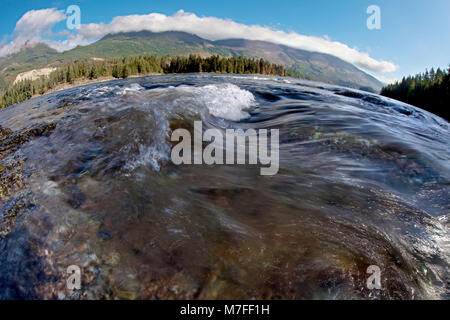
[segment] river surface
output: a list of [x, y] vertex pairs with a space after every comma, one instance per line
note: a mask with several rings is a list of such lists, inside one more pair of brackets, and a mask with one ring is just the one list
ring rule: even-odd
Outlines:
[[[44, 95], [0, 111], [0, 170], [2, 186], [0, 205], [0, 299], [378, 299], [448, 299], [450, 295], [449, 273], [450, 257], [449, 237], [450, 189], [450, 131], [448, 122], [423, 110], [376, 95], [325, 84], [278, 77], [191, 74], [136, 78], [93, 84]], [[279, 173], [273, 176], [261, 176], [259, 165], [174, 165], [171, 161], [171, 133], [179, 127], [193, 131], [194, 120], [203, 120], [204, 129], [280, 129]], [[80, 266], [81, 290], [71, 290], [66, 286], [67, 268], [72, 265]], [[380, 268], [381, 289], [369, 289], [367, 268], [374, 265]]]

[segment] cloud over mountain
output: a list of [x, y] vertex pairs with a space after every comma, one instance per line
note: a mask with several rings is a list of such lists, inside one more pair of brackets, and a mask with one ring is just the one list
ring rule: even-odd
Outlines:
[[53, 26], [57, 23], [67, 18], [62, 9], [61, 11], [54, 8], [50, 9], [34, 10], [26, 12], [17, 22], [12, 37], [12, 41], [9, 42], [0, 47], [0, 57], [19, 51], [21, 47], [28, 43], [44, 42], [56, 49], [62, 49], [61, 45], [58, 42], [42, 38], [43, 35], [50, 34]]
[[334, 55], [363, 69], [375, 72], [394, 72], [397, 67], [392, 62], [376, 60], [365, 53], [336, 41], [332, 41], [326, 37], [320, 37], [308, 36], [293, 32], [289, 33], [257, 25], [248, 25], [237, 23], [229, 19], [223, 19], [212, 17], [200, 17], [192, 13], [187, 13], [181, 10], [172, 16], [156, 13], [140, 15], [117, 16], [109, 23], [96, 23], [82, 24], [77, 34], [68, 34], [66, 40], [50, 40], [42, 38], [42, 34], [49, 31], [51, 27], [65, 18], [64, 12], [54, 9], [45, 9], [43, 10], [33, 10], [28, 12], [17, 22], [12, 41], [0, 49], [0, 56], [15, 52], [28, 40], [32, 42], [43, 42], [60, 51], [69, 49], [79, 45], [87, 45], [110, 33], [141, 31], [145, 30], [154, 32], [173, 31], [182, 31], [194, 34], [209, 40], [220, 40], [232, 38], [267, 41], [309, 51], [315, 51]]

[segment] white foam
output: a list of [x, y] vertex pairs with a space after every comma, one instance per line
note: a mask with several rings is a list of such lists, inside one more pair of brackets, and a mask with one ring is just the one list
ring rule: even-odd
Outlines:
[[[213, 84], [198, 87], [184, 85], [176, 87], [159, 88], [147, 90], [135, 82], [125, 86], [104, 86], [96, 89], [93, 93], [105, 99], [95, 104], [101, 105], [100, 111], [107, 113], [111, 110], [119, 110], [124, 111], [130, 109], [143, 111], [138, 120], [131, 117], [132, 112], [123, 114], [123, 121], [129, 120], [139, 122], [133, 133], [141, 138], [142, 143], [139, 147], [138, 154], [128, 155], [130, 146], [126, 145], [119, 152], [128, 158], [127, 164], [124, 168], [125, 171], [134, 171], [141, 167], [149, 167], [156, 171], [160, 171], [161, 165], [169, 160], [171, 145], [168, 139], [170, 132], [170, 120], [182, 118], [186, 120], [204, 120], [211, 116], [232, 121], [238, 121], [249, 117], [247, 110], [257, 103], [252, 93], [237, 86], [229, 83]], [[111, 95], [120, 96], [120, 99], [114, 99]]]
[[249, 114], [245, 111], [252, 107], [256, 102], [252, 93], [228, 82], [223, 84], [213, 84], [200, 87], [186, 86], [172, 87], [161, 89], [157, 89], [150, 91], [152, 98], [160, 101], [164, 101], [165, 107], [177, 112], [188, 109], [189, 113], [198, 113], [203, 109], [208, 110], [209, 114], [219, 118], [233, 121], [237, 121], [248, 118]]
[[249, 117], [248, 113], [244, 111], [248, 109], [255, 104], [255, 99], [252, 93], [246, 90], [241, 89], [235, 85], [226, 83], [222, 85], [208, 85], [203, 87], [197, 88], [199, 96], [203, 103], [205, 103], [210, 113], [214, 116], [234, 121], [238, 121]]
[[53, 181], [47, 181], [47, 182], [43, 184], [42, 189], [43, 193], [50, 196], [55, 196], [61, 194], [61, 192], [57, 183]]
[[160, 163], [168, 161], [169, 150], [159, 150], [156, 147], [150, 146], [145, 147], [141, 145], [139, 148], [139, 153], [135, 159], [130, 159], [124, 167], [125, 170], [129, 171], [133, 171], [140, 167], [145, 167], [149, 166], [155, 171], [160, 171]]
[[114, 85], [106, 85], [96, 88], [92, 90], [85, 96], [90, 97], [100, 98], [113, 92], [114, 94], [119, 95], [124, 95], [129, 93], [133, 93], [143, 91], [144, 89], [142, 86], [137, 83], [132, 83], [128, 85], [123, 87], [122, 86]]
[[139, 92], [145, 89], [140, 85], [136, 83], [134, 83], [130, 84], [130, 85], [120, 89], [121, 90], [117, 90], [116, 93], [118, 95], [124, 95], [128, 93], [132, 93]]
[[249, 117], [247, 110], [256, 104], [253, 94], [247, 90], [242, 89], [232, 83], [214, 84], [206, 85], [201, 87], [187, 86], [160, 88], [147, 91], [137, 83], [133, 83], [124, 87], [114, 86], [103, 86], [92, 91], [89, 96], [101, 97], [111, 93], [120, 96], [133, 98], [129, 105], [121, 103], [120, 105], [112, 103], [110, 107], [125, 109], [129, 107], [136, 107], [140, 99], [143, 108], [154, 107], [160, 108], [163, 113], [177, 113], [185, 111], [191, 114], [200, 114], [204, 111], [208, 111], [210, 115], [227, 120], [236, 121], [242, 120]]

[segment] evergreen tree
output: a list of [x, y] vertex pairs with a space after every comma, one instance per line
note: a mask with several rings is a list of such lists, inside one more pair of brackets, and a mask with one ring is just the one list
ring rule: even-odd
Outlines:
[[121, 73], [121, 77], [123, 78], [127, 78], [130, 74], [130, 70], [129, 65], [128, 67], [125, 63], [125, 65], [123, 65]]
[[[101, 76], [111, 76], [115, 78], [126, 78], [132, 75], [140, 74], [141, 75], [150, 74], [155, 72], [164, 73], [212, 72], [217, 72], [249, 74], [256, 73], [283, 76], [285, 77], [286, 71], [282, 65], [271, 64], [263, 59], [256, 60], [250, 58], [238, 57], [224, 58], [217, 55], [205, 58], [195, 55], [191, 55], [188, 57], [158, 57], [153, 55], [151, 56], [127, 57], [106, 59], [100, 62], [89, 60], [76, 61], [60, 66], [46, 77], [42, 77], [33, 81], [29, 80], [24, 80], [10, 86], [0, 94], [0, 108], [4, 108], [28, 99], [37, 94], [42, 94], [55, 87], [56, 85], [66, 83], [73, 83], [78, 79], [95, 79]], [[448, 72], [437, 69], [435, 79], [447, 79]]]
[[448, 104], [450, 100], [450, 69], [442, 71], [439, 67], [435, 72], [434, 67], [430, 71], [426, 70], [424, 73], [413, 76], [405, 77], [399, 82], [387, 86], [382, 89], [381, 94], [419, 107], [436, 114], [448, 120], [449, 120], [449, 108]]

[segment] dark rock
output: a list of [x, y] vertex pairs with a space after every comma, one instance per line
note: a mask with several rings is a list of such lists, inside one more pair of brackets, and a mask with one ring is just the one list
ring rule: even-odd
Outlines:
[[80, 188], [76, 185], [72, 185], [71, 188], [70, 193], [70, 197], [67, 201], [68, 204], [75, 209], [77, 209], [85, 202], [87, 198], [86, 196]]
[[111, 240], [112, 237], [109, 232], [105, 231], [100, 231], [99, 230], [98, 235], [102, 240]]

